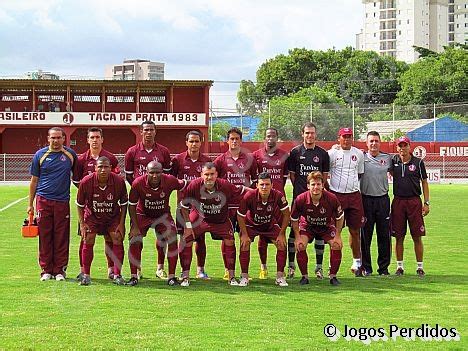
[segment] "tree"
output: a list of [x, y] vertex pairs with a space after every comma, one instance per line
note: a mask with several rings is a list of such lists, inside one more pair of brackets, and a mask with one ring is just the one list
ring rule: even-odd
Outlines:
[[220, 121], [216, 123], [213, 123], [211, 128], [209, 130], [209, 140], [212, 141], [225, 141], [226, 139], [227, 132], [231, 127], [229, 123], [224, 121]]
[[257, 88], [255, 84], [250, 80], [241, 80], [240, 87], [237, 96], [239, 102], [242, 109], [242, 113], [249, 115], [259, 115], [265, 111], [265, 107], [267, 104], [265, 97], [257, 92]]

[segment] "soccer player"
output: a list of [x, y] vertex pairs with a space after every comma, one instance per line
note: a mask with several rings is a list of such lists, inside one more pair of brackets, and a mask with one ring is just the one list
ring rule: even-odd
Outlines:
[[[266, 172], [270, 174], [273, 188], [285, 195], [284, 187], [288, 176], [288, 172], [287, 161], [289, 154], [277, 146], [279, 134], [277, 129], [270, 127], [266, 129], [265, 134], [264, 147], [256, 150], [253, 154], [258, 167], [258, 172]], [[267, 262], [268, 239], [261, 235], [260, 234], [258, 242], [258, 248], [261, 264], [259, 276], [259, 279], [266, 279], [268, 275]], [[278, 212], [278, 223], [281, 224], [281, 212]]]
[[[284, 270], [286, 263], [286, 245], [285, 232], [289, 224], [290, 216], [289, 207], [284, 194], [279, 191], [272, 188], [272, 181], [271, 176], [268, 172], [263, 172], [258, 175], [257, 189], [254, 191], [250, 191], [244, 195], [237, 214], [241, 235], [241, 243], [239, 259], [242, 271], [239, 286], [247, 286], [249, 283], [249, 277], [248, 273], [250, 258], [250, 244], [256, 236], [264, 237], [273, 242], [277, 248], [276, 263], [277, 261], [277, 272], [275, 284], [283, 287], [288, 285], [284, 276]], [[282, 214], [281, 222], [277, 223], [278, 211]]]
[[342, 245], [341, 232], [344, 220], [344, 215], [337, 197], [333, 194], [324, 189], [324, 178], [321, 172], [316, 171], [309, 174], [307, 178], [309, 190], [299, 195], [294, 202], [291, 215], [292, 226], [295, 234], [295, 244], [297, 251], [297, 260], [302, 276], [299, 284], [304, 285], [309, 284], [308, 267], [307, 244], [319, 237], [326, 241], [330, 246], [330, 284], [335, 286], [341, 284], [336, 277], [341, 263], [342, 253]]
[[[149, 121], [144, 121], [140, 127], [140, 131], [143, 141], [129, 148], [125, 155], [125, 168], [126, 178], [130, 185], [132, 184], [134, 179], [145, 174], [148, 163], [152, 161], [156, 161], [162, 164], [164, 173], [170, 173], [171, 169], [171, 162], [169, 150], [164, 146], [155, 142], [156, 130], [155, 122]], [[157, 256], [158, 263], [156, 273], [156, 277], [162, 279], [167, 279], [167, 274], [164, 270], [164, 264], [166, 247], [161, 243], [156, 240]]]
[[[324, 185], [326, 182], [330, 165], [329, 155], [324, 149], [316, 145], [317, 129], [314, 123], [308, 122], [302, 126], [302, 130], [303, 143], [293, 148], [290, 153], [288, 163], [289, 176], [293, 185], [293, 203], [297, 196], [307, 190], [307, 177], [310, 172], [315, 171], [321, 171], [324, 178]], [[324, 242], [321, 238], [315, 239], [316, 263], [315, 272], [317, 279], [323, 279], [323, 271], [322, 267], [324, 248]], [[288, 277], [294, 277], [295, 269], [295, 239], [293, 230], [291, 229], [288, 242], [289, 264], [289, 268]]]
[[[244, 192], [246, 188], [240, 184], [236, 186], [224, 179], [218, 178], [218, 174], [214, 163], [208, 162], [203, 166], [202, 170], [201, 177], [191, 181], [186, 190], [185, 197], [181, 203], [181, 210], [185, 223], [184, 234], [179, 246], [180, 256], [180, 260], [183, 272], [181, 286], [190, 286], [189, 274], [192, 257], [192, 242], [205, 233], [210, 231], [211, 235], [222, 239], [225, 249], [225, 266], [228, 270], [228, 281], [231, 286], [237, 286], [238, 282], [235, 277], [235, 272], [236, 250], [234, 236], [234, 229], [228, 214], [228, 205], [232, 200], [233, 197], [240, 197]], [[193, 208], [190, 213], [189, 208]]]
[[54, 277], [58, 281], [65, 280], [69, 257], [70, 225], [70, 210], [69, 203], [70, 195], [71, 173], [76, 166], [77, 156], [73, 150], [63, 145], [65, 141], [65, 133], [63, 129], [58, 127], [48, 129], [48, 139], [49, 145], [35, 152], [30, 169], [31, 177], [29, 188], [29, 205], [27, 209], [27, 214], [34, 214], [35, 210], [34, 203], [35, 199], [37, 221], [39, 232], [39, 264], [41, 268], [41, 281], [49, 280]]
[[[87, 175], [94, 173], [97, 161], [100, 156], [106, 156], [110, 161], [112, 172], [120, 175], [120, 169], [118, 166], [118, 160], [114, 155], [102, 147], [104, 139], [102, 129], [97, 127], [92, 127], [87, 130], [87, 142], [89, 146], [89, 149], [78, 157], [76, 172], [73, 173], [73, 182], [76, 187], [78, 187], [81, 180]], [[108, 277], [113, 280], [113, 266], [114, 266], [112, 258], [112, 240], [108, 235], [104, 235], [105, 245], [105, 251], [108, 268]], [[79, 249], [80, 271], [76, 280], [81, 281], [84, 270], [82, 259], [83, 240], [81, 239]], [[78, 233], [82, 239], [79, 224], [78, 226]]]
[[[201, 173], [202, 167], [205, 163], [212, 161], [208, 156], [200, 152], [200, 150], [202, 143], [202, 135], [199, 131], [193, 130], [186, 133], [186, 141], [187, 151], [186, 151], [175, 156], [172, 160], [172, 174], [179, 179], [190, 181], [199, 177]], [[201, 235], [195, 242], [195, 250], [197, 257], [197, 273], [196, 277], [199, 279], [209, 280], [210, 279], [205, 270], [206, 250], [205, 235]], [[183, 235], [184, 222], [180, 212], [180, 208], [178, 208], [177, 223], [177, 229], [179, 234]], [[180, 190], [177, 194], [177, 203], [179, 204], [182, 200], [184, 196], [184, 192]]]
[[178, 285], [178, 281], [175, 277], [175, 271], [178, 257], [177, 232], [175, 224], [170, 212], [170, 196], [173, 190], [183, 190], [188, 181], [178, 179], [171, 175], [163, 174], [163, 169], [161, 163], [152, 160], [147, 166], [146, 174], [136, 178], [132, 184], [129, 197], [129, 210], [131, 222], [131, 229], [129, 235], [130, 244], [129, 249], [129, 258], [131, 273], [131, 278], [127, 284], [133, 286], [138, 284], [138, 270], [141, 266], [141, 255], [143, 247], [143, 239], [150, 228], [154, 228], [158, 241], [168, 247], [167, 257], [169, 266], [168, 285], [173, 286]]
[[[410, 139], [404, 136], [397, 139], [397, 148], [398, 154], [393, 156], [390, 170], [393, 176], [393, 191], [394, 197], [391, 207], [391, 220], [392, 236], [396, 237], [395, 250], [397, 261], [397, 268], [396, 275], [403, 275], [404, 271], [403, 261], [404, 241], [408, 222], [413, 241], [417, 264], [417, 268], [416, 272], [419, 277], [424, 277], [425, 274], [423, 266], [423, 249], [422, 236], [426, 235], [423, 217], [429, 214], [430, 210], [429, 188], [426, 170], [423, 160], [412, 155], [410, 151]], [[421, 201], [421, 184], [424, 200], [423, 204]]]
[[341, 128], [338, 134], [339, 148], [333, 148], [328, 151], [330, 158], [330, 189], [337, 197], [343, 209], [345, 218], [345, 223], [348, 227], [350, 234], [350, 244], [353, 256], [353, 263], [351, 267], [351, 272], [357, 276], [363, 276], [363, 269], [361, 265], [360, 229], [364, 223], [364, 212], [359, 185], [359, 178], [364, 172], [364, 155], [362, 151], [352, 146], [353, 136], [352, 128]]
[[[227, 133], [227, 139], [228, 149], [225, 153], [220, 155], [215, 159], [214, 163], [218, 172], [219, 177], [227, 180], [234, 185], [242, 185], [246, 187], [252, 187], [257, 180], [258, 168], [254, 156], [246, 150], [242, 150], [242, 131], [234, 126]], [[229, 209], [229, 217], [233, 225], [234, 231], [240, 232], [237, 223], [237, 211], [239, 207], [240, 197], [232, 197], [228, 205]], [[225, 251], [224, 240], [221, 245], [222, 249], [224, 262], [226, 267], [224, 278], [226, 281], [229, 275], [228, 272]]]
[[368, 275], [372, 273], [371, 246], [374, 229], [374, 224], [377, 234], [378, 258], [378, 275], [389, 275], [388, 268], [390, 263], [391, 249], [391, 240], [389, 227], [390, 209], [390, 200], [388, 194], [388, 172], [391, 162], [391, 155], [380, 151], [381, 142], [379, 133], [375, 131], [371, 131], [367, 133], [366, 143], [368, 150], [364, 154], [364, 172], [361, 176], [360, 181], [360, 188], [362, 196], [363, 206], [366, 220], [364, 225], [361, 229], [361, 246], [363, 274]]
[[76, 202], [81, 233], [83, 240], [82, 258], [84, 273], [80, 281], [80, 285], [87, 285], [91, 284], [90, 271], [94, 255], [94, 244], [96, 235], [108, 235], [112, 240], [113, 264], [114, 262], [113, 271], [114, 277], [113, 282], [118, 285], [124, 285], [125, 281], [121, 275], [121, 270], [124, 257], [124, 249], [123, 242], [125, 234], [125, 220], [127, 209], [128, 197], [124, 179], [118, 175], [112, 172], [110, 160], [106, 156], [102, 156], [97, 159], [95, 169], [95, 173], [85, 176], [80, 183]]

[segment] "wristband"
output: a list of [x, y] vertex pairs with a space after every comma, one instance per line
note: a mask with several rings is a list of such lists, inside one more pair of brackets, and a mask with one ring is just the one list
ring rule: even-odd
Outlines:
[[187, 229], [192, 229], [192, 223], [190, 222], [186, 222], [185, 225]]
[[426, 201], [424, 201], [424, 205], [430, 206], [428, 205], [430, 205], [430, 201], [428, 200]]

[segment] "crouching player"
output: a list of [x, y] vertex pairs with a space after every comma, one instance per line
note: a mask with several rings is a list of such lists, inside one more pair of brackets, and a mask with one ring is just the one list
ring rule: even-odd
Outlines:
[[118, 285], [124, 285], [125, 281], [121, 275], [121, 269], [124, 256], [124, 252], [123, 241], [125, 233], [125, 221], [128, 197], [124, 180], [119, 175], [112, 173], [110, 160], [104, 156], [100, 156], [96, 163], [96, 171], [92, 174], [85, 176], [80, 183], [76, 200], [81, 234], [83, 241], [83, 249], [81, 253], [84, 272], [80, 280], [80, 285], [88, 285], [91, 283], [90, 276], [90, 269], [94, 254], [93, 249], [96, 235], [109, 235], [113, 244], [112, 249], [113, 271], [114, 277], [113, 282]]
[[129, 247], [129, 259], [131, 274], [131, 278], [126, 284], [133, 286], [138, 284], [138, 277], [137, 273], [141, 268], [141, 257], [143, 246], [143, 239], [150, 228], [154, 228], [158, 242], [163, 246], [168, 246], [167, 258], [169, 269], [168, 280], [167, 282], [169, 286], [180, 285], [175, 277], [175, 271], [178, 257], [177, 232], [175, 224], [171, 215], [169, 202], [172, 191], [177, 190], [183, 190], [187, 182], [184, 180], [180, 180], [171, 175], [163, 174], [163, 166], [158, 161], [151, 161], [146, 168], [146, 174], [135, 179], [132, 184], [129, 197], [129, 210], [131, 221], [131, 229], [129, 235], [130, 244]]
[[342, 245], [341, 232], [344, 220], [344, 215], [339, 202], [336, 196], [330, 192], [324, 190], [323, 176], [321, 172], [316, 171], [309, 174], [307, 178], [307, 185], [309, 190], [299, 195], [294, 202], [291, 215], [292, 226], [295, 234], [295, 245], [297, 252], [297, 259], [298, 265], [302, 274], [301, 285], [309, 284], [308, 271], [308, 258], [306, 250], [307, 244], [312, 242], [315, 239], [322, 239], [330, 245], [330, 284], [335, 285], [341, 284], [336, 277], [338, 271], [341, 263], [342, 253]]
[[[269, 173], [265, 172], [259, 174], [256, 191], [250, 191], [244, 195], [237, 213], [238, 217], [238, 221], [241, 233], [241, 245], [239, 258], [242, 272], [239, 286], [247, 286], [249, 282], [249, 277], [248, 272], [250, 260], [250, 245], [256, 236], [273, 242], [277, 248], [276, 260], [277, 264], [277, 274], [275, 284], [281, 286], [288, 286], [284, 276], [284, 270], [287, 258], [285, 232], [289, 224], [290, 216], [289, 206], [285, 197], [281, 192], [272, 188], [272, 181]], [[281, 228], [278, 222], [278, 213], [281, 213]]]

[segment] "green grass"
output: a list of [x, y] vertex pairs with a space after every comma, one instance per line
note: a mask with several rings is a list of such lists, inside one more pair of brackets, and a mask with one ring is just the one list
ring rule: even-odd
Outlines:
[[[62, 282], [39, 282], [39, 269], [37, 261], [37, 239], [25, 239], [20, 236], [20, 226], [25, 216], [26, 199], [0, 213], [1, 242], [0, 249], [0, 349], [114, 348], [203, 349], [306, 349], [317, 348], [334, 349], [362, 348], [362, 342], [341, 338], [336, 342], [329, 341], [323, 334], [323, 326], [332, 322], [343, 332], [344, 326], [384, 328], [388, 331], [390, 323], [403, 327], [417, 327], [424, 323], [457, 328], [462, 340], [458, 342], [434, 341], [430, 342], [397, 340], [372, 342], [371, 347], [379, 349], [468, 349], [467, 279], [466, 236], [468, 185], [432, 185], [431, 190], [431, 212], [426, 221], [428, 235], [424, 240], [426, 278], [420, 279], [415, 276], [415, 259], [410, 236], [405, 244], [405, 276], [354, 278], [349, 272], [352, 254], [346, 244], [339, 276], [342, 284], [339, 288], [330, 287], [328, 280], [314, 281], [308, 286], [299, 286], [297, 277], [287, 289], [274, 286], [273, 275], [275, 264], [274, 249], [270, 247], [269, 255], [270, 279], [265, 281], [253, 280], [248, 288], [229, 287], [222, 279], [223, 269], [218, 243], [208, 239], [207, 270], [214, 279], [208, 282], [194, 281], [189, 288], [171, 288], [153, 278], [156, 257], [153, 237], [146, 238], [143, 254], [143, 272], [150, 279], [143, 279], [137, 287], [117, 287], [107, 280], [102, 240], [97, 240], [92, 270], [93, 282], [89, 287], [78, 286], [72, 279]], [[76, 211], [73, 205], [69, 276], [74, 277], [79, 269], [77, 253], [79, 241], [76, 231]], [[1, 187], [0, 208], [28, 194], [27, 186], [5, 186]], [[252, 249], [251, 274], [256, 278], [259, 264], [256, 249]], [[128, 262], [125, 262], [124, 274], [128, 274]], [[394, 260], [390, 268], [395, 271]]]

